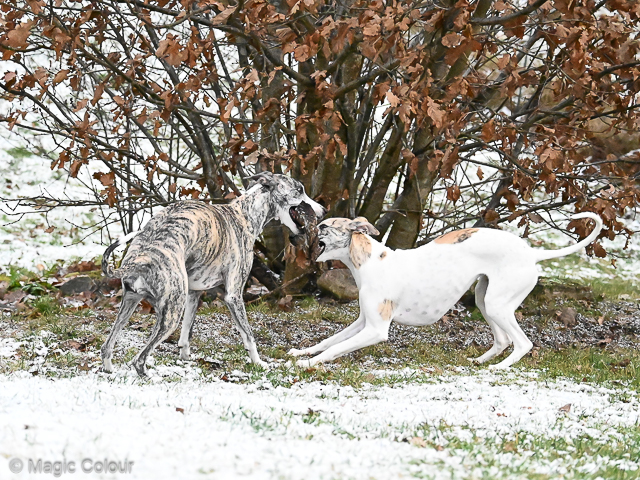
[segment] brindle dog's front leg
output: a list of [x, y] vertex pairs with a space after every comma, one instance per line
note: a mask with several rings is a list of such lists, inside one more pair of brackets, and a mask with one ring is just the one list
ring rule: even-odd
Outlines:
[[240, 275], [229, 276], [226, 287], [226, 291], [225, 302], [230, 311], [233, 320], [240, 333], [244, 346], [248, 353], [252, 363], [259, 365], [266, 369], [267, 363], [260, 359], [250, 325], [248, 321], [242, 295], [242, 287], [245, 285], [247, 278], [238, 278]]

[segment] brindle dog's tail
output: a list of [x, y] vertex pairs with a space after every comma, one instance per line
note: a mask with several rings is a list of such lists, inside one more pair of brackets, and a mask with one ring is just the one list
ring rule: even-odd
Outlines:
[[102, 264], [101, 264], [103, 273], [106, 277], [115, 278], [122, 278], [121, 272], [117, 269], [115, 270], [108, 264], [108, 259], [112, 252], [118, 247], [128, 242], [140, 232], [136, 231], [122, 237], [115, 242], [106, 249], [103, 255]]

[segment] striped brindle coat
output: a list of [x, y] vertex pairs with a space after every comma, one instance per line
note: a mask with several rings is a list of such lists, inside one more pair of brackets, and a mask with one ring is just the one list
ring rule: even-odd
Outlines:
[[[256, 183], [241, 196], [229, 204], [212, 205], [197, 201], [183, 201], [173, 204], [151, 219], [141, 231], [127, 236], [113, 244], [104, 252], [102, 268], [105, 275], [122, 279], [123, 296], [120, 309], [112, 330], [101, 351], [104, 370], [110, 373], [113, 369], [111, 359], [117, 337], [141, 300], [145, 298], [155, 307], [157, 320], [149, 339], [132, 363], [139, 375], [146, 375], [145, 363], [149, 354], [176, 329], [180, 319], [184, 316], [179, 343], [181, 359], [188, 360], [190, 355], [189, 343], [199, 299], [203, 291], [223, 284], [226, 292], [225, 301], [252, 362], [265, 366], [260, 359], [243, 304], [242, 293], [252, 265], [254, 243], [266, 224], [273, 219], [278, 219], [296, 235], [301, 233], [299, 218], [294, 209], [303, 202], [311, 206], [320, 219], [325, 209], [307, 196], [301, 183], [288, 177], [265, 172], [254, 177]], [[118, 270], [113, 270], [108, 263], [108, 257], [115, 248], [131, 238], [134, 238]]]

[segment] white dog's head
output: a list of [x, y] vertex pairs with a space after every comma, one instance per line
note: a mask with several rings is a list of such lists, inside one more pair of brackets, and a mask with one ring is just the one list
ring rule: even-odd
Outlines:
[[314, 247], [313, 255], [316, 262], [320, 262], [330, 260], [344, 260], [349, 259], [358, 269], [362, 258], [371, 251], [371, 246], [370, 241], [362, 234], [375, 235], [379, 235], [378, 230], [363, 217], [358, 217], [352, 220], [345, 218], [332, 218], [324, 221], [318, 225], [318, 232], [317, 243]]
[[284, 175], [267, 172], [262, 172], [250, 178], [257, 183], [252, 184], [250, 189], [257, 184], [261, 185], [270, 195], [269, 201], [272, 208], [272, 217], [279, 220], [290, 229], [293, 235], [298, 235], [304, 232], [304, 224], [299, 214], [296, 210], [297, 206], [304, 202], [312, 208], [319, 220], [323, 217], [326, 212], [325, 208], [307, 196], [303, 185], [298, 181]]

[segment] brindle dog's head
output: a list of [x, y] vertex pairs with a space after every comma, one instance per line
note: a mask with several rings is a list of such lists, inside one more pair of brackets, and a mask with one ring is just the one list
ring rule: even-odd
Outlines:
[[322, 206], [307, 196], [303, 185], [298, 181], [284, 175], [276, 174], [269, 172], [262, 172], [250, 178], [255, 181], [250, 187], [259, 184], [268, 191], [270, 196], [269, 201], [272, 208], [272, 214], [274, 218], [279, 220], [290, 229], [293, 235], [298, 235], [304, 232], [304, 222], [296, 208], [304, 202], [311, 207], [319, 220], [323, 217], [326, 211]]
[[313, 250], [313, 256], [316, 262], [320, 262], [330, 260], [338, 260], [353, 257], [353, 249], [351, 248], [354, 235], [365, 233], [371, 235], [379, 235], [378, 230], [363, 217], [358, 217], [352, 220], [345, 218], [331, 218], [324, 221], [317, 226], [319, 231], [316, 244]]

